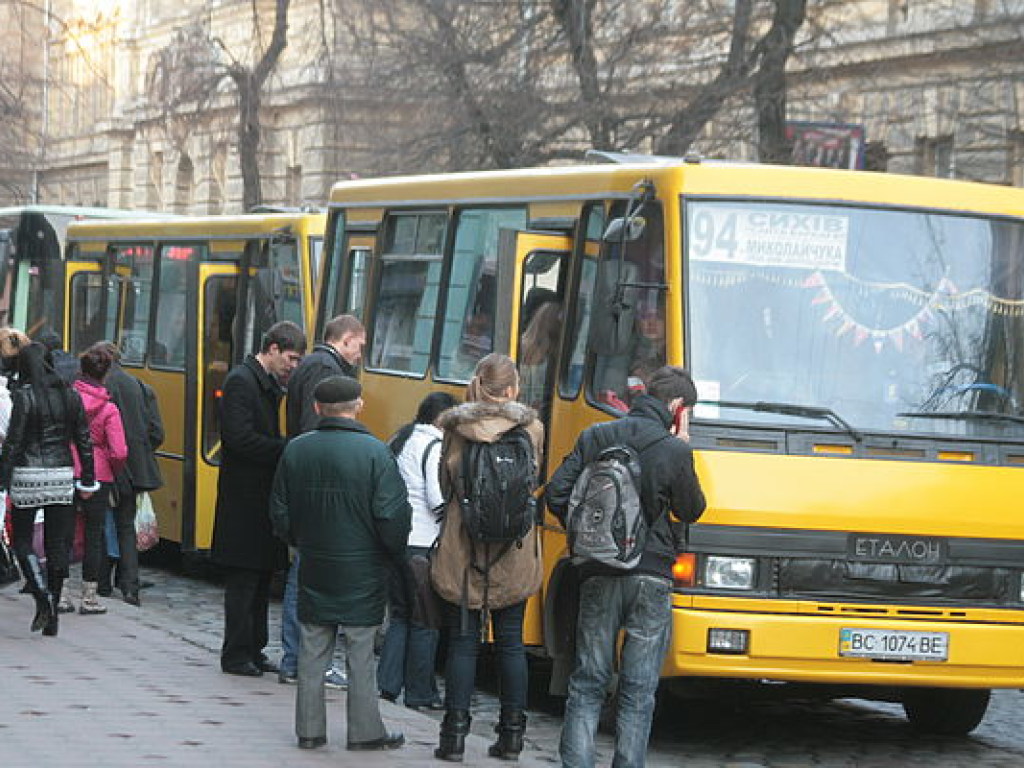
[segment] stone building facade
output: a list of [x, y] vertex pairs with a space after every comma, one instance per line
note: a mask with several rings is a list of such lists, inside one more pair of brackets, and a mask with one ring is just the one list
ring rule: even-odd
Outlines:
[[[27, 89], [23, 130], [31, 171], [0, 155], [0, 180], [0, 203], [38, 202], [105, 206], [199, 214], [240, 211], [242, 194], [236, 136], [237, 98], [231, 81], [223, 78], [213, 92], [200, 87], [215, 64], [252, 62], [271, 34], [274, 0], [133, 0], [32, 0], [52, 12], [46, 47], [32, 41], [31, 25], [25, 26], [23, 67], [48, 85]], [[872, 168], [1022, 185], [1024, 177], [1024, 0], [808, 0], [808, 17], [789, 67], [789, 118], [800, 121], [862, 126]], [[366, 66], [345, 30], [344, 1], [292, 0], [287, 46], [263, 93], [261, 163], [264, 202], [281, 205], [322, 205], [336, 179], [395, 168], [395, 157], [381, 162], [378, 139], [388, 116], [400, 115], [400, 105], [387, 106], [387, 83], [371, 89], [359, 75]], [[694, 148], [707, 154], [749, 160], [756, 156], [748, 94], [739, 97], [710, 124]], [[686, 12], [687, 0], [658, 0], [675, 18]]]

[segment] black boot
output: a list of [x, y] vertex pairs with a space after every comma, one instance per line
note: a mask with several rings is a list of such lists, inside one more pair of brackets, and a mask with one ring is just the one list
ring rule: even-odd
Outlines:
[[434, 753], [436, 758], [447, 761], [462, 762], [464, 757], [465, 739], [470, 730], [471, 718], [467, 710], [447, 710], [440, 729], [440, 742]]
[[523, 743], [526, 720], [525, 711], [518, 709], [503, 708], [500, 712], [500, 718], [495, 730], [498, 735], [497, 741], [489, 747], [488, 752], [489, 756], [507, 760], [517, 760], [523, 748]]
[[64, 577], [50, 574], [49, 579], [52, 611], [49, 619], [42, 630], [42, 635], [52, 637], [57, 636], [59, 628], [59, 614], [58, 605], [60, 601], [64, 581]]
[[42, 630], [50, 619], [53, 609], [43, 576], [42, 571], [38, 557], [33, 552], [26, 555], [19, 555], [18, 559], [29, 591], [34, 597], [36, 604], [36, 613], [31, 624], [31, 632]]

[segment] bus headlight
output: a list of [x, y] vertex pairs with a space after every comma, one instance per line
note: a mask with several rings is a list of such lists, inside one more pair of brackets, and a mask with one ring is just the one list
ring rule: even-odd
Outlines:
[[752, 558], [746, 558], [715, 556], [708, 556], [705, 562], [704, 586], [711, 588], [734, 590], [752, 590], [755, 585], [756, 561]]

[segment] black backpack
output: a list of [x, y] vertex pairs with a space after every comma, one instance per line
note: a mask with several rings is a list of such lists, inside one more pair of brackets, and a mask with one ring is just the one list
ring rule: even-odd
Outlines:
[[535, 491], [537, 487], [536, 472], [537, 467], [532, 442], [524, 427], [517, 426], [501, 435], [495, 442], [468, 442], [463, 452], [461, 469], [462, 495], [459, 501], [464, 526], [472, 541], [487, 544], [508, 544], [518, 543], [531, 531], [537, 520]]

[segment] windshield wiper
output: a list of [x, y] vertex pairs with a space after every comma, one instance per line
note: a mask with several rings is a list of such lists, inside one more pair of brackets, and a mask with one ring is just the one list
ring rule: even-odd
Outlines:
[[958, 420], [975, 420], [1002, 421], [1020, 424], [1024, 424], [1024, 417], [992, 411], [982, 411], [966, 410], [961, 411], [913, 412], [901, 412], [896, 414], [897, 417], [918, 418], [928, 418]]
[[862, 434], [831, 409], [824, 407], [765, 401], [748, 402], [744, 401], [714, 401], [702, 400], [699, 404], [713, 405], [725, 408], [738, 409], [825, 420], [841, 431], [847, 433], [857, 442], [862, 441]]

